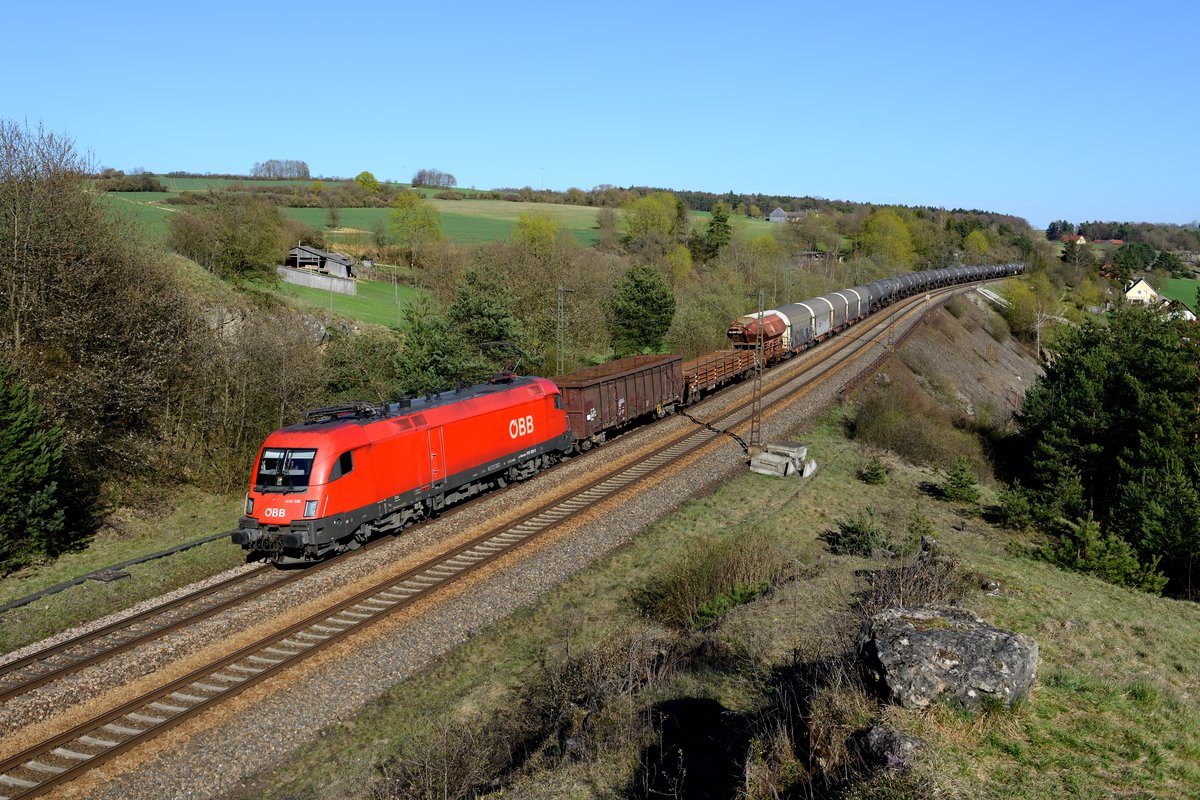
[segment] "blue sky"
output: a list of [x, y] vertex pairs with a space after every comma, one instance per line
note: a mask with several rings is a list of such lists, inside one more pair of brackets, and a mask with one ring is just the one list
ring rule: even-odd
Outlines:
[[269, 158], [302, 158], [318, 174], [351, 176], [366, 168], [381, 178], [406, 180], [421, 166], [453, 172], [463, 187], [649, 185], [683, 189], [811, 195], [868, 202], [980, 208], [1022, 215], [1040, 227], [1057, 218], [1184, 222], [1200, 218], [1198, 76], [1194, 38], [1200, 27], [1200, 2], [1083, 3], [963, 2], [591, 3], [230, 3], [20, 3], [6, 12], [8, 72], [0, 86], [0, 115], [68, 133], [102, 165], [155, 171], [242, 172]]

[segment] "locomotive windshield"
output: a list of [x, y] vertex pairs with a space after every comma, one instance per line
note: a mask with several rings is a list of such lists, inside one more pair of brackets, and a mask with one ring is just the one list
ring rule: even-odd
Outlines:
[[268, 448], [263, 451], [256, 478], [256, 488], [265, 491], [284, 491], [307, 488], [311, 471], [316, 453], [316, 449], [286, 449]]

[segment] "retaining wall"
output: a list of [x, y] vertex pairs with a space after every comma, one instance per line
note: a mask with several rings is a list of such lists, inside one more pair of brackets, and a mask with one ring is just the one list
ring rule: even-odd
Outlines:
[[357, 286], [355, 280], [301, 269], [297, 269], [283, 266], [277, 266], [276, 271], [284, 281], [295, 284], [326, 291], [332, 288], [332, 292], [349, 295], [357, 295]]

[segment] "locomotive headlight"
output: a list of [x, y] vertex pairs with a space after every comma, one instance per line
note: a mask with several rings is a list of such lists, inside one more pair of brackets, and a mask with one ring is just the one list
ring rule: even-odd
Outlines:
[[315, 517], [317, 513], [318, 501], [316, 500], [309, 500], [305, 502], [303, 517]]
[[254, 504], [254, 499], [246, 495], [245, 515], [249, 516], [253, 514]]

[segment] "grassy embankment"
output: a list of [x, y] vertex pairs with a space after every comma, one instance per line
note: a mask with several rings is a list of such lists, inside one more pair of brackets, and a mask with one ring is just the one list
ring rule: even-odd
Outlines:
[[335, 315], [368, 323], [395, 327], [398, 323], [398, 313], [407, 302], [420, 293], [419, 289], [403, 284], [394, 284], [381, 280], [357, 282], [357, 295], [345, 295], [297, 285], [281, 281], [269, 289], [273, 294], [294, 299], [303, 303], [312, 312], [331, 312]]
[[[115, 508], [103, 528], [83, 551], [65, 554], [50, 564], [29, 568], [7, 576], [0, 583], [0, 603], [5, 603], [104, 567], [149, 554], [236, 527], [244, 503], [241, 495], [214, 495], [189, 487], [169, 489], [165, 486], [156, 492], [146, 489], [138, 507]], [[77, 625], [128, 607], [244, 562], [244, 552], [225, 538], [185, 552], [127, 568], [130, 577], [109, 583], [89, 581], [0, 615], [0, 652], [7, 652]]]
[[[858, 509], [872, 506], [885, 526], [900, 535], [914, 508], [929, 520], [946, 549], [1000, 588], [993, 596], [974, 591], [965, 605], [997, 624], [1032, 636], [1042, 649], [1038, 688], [1028, 702], [1011, 711], [974, 716], [943, 707], [922, 714], [887, 709], [886, 720], [933, 743], [932, 753], [918, 768], [919, 784], [944, 789], [948, 796], [1029, 797], [1185, 796], [1200, 785], [1200, 665], [1190, 656], [1200, 648], [1200, 606], [1126, 590], [1009, 553], [1005, 545], [1017, 536], [987, 525], [973, 508], [934, 501], [921, 488], [935, 474], [888, 458], [892, 476], [881, 486], [867, 486], [856, 479], [865, 455], [844, 434], [845, 411], [838, 409], [801, 434], [822, 469], [807, 483], [744, 474], [659, 522], [635, 542], [459, 648], [427, 673], [398, 686], [358, 718], [328, 732], [317, 745], [303, 748], [285, 768], [267, 776], [241, 797], [365, 797], [379, 765], [395, 751], [396, 743], [442, 729], [447, 720], [481, 719], [500, 712], [542, 663], [561, 660], [565, 651], [579, 653], [609, 638], [657, 627], [640, 611], [637, 598], [653, 576], [694, 558], [702, 543], [725, 540], [748, 526], [764, 529], [795, 564], [795, 579], [777, 585], [759, 599], [731, 610], [708, 634], [715, 646], [739, 654], [735, 669], [709, 665], [683, 671], [634, 700], [639, 707], [692, 698], [720, 703], [723, 725], [749, 727], [771, 700], [767, 675], [789, 663], [796, 648], [810, 654], [838, 650], [854, 632], [853, 597], [863, 589], [862, 570], [886, 566], [887, 560], [830, 555], [818, 535]], [[568, 759], [509, 778], [518, 796], [621, 795], [647, 757], [636, 740], [594, 758]], [[868, 703], [865, 717], [878, 715]]]

